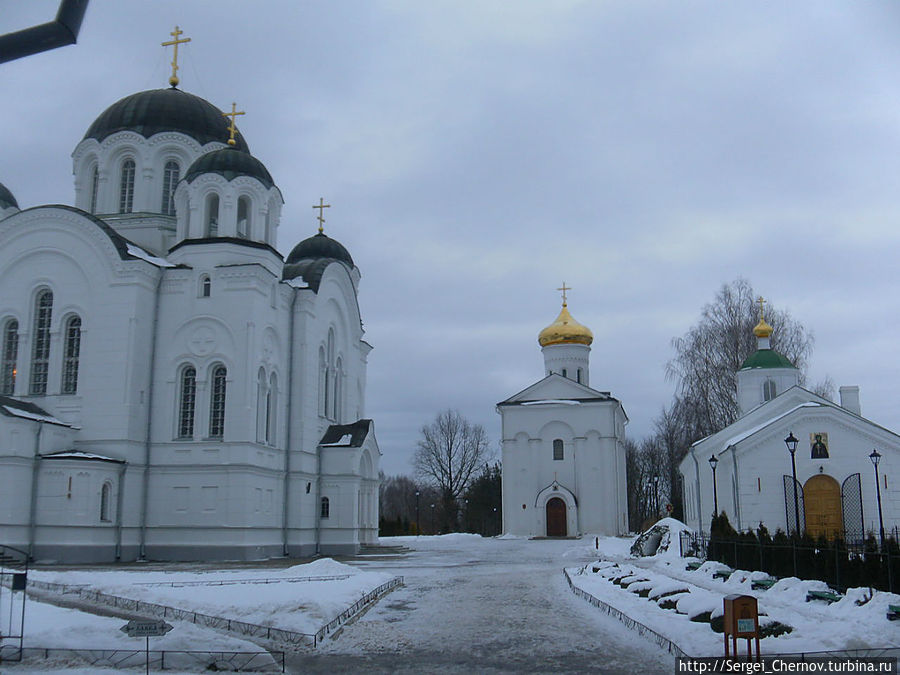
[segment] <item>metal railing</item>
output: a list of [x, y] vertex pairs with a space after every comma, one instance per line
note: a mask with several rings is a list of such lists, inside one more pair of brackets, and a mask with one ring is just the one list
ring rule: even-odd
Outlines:
[[319, 629], [316, 634], [317, 640], [320, 641], [338, 627], [343, 624], [384, 595], [402, 585], [404, 581], [404, 577], [396, 577], [366, 594], [350, 607], [343, 611], [336, 617]]
[[[156, 670], [172, 669], [205, 671], [212, 670], [225, 670], [235, 672], [285, 672], [285, 651], [244, 652], [210, 651], [149, 650], [149, 664]], [[0, 663], [7, 661], [24, 661], [57, 659], [95, 667], [127, 668], [132, 667], [145, 667], [147, 652], [142, 649], [82, 649], [0, 646]]]
[[308, 582], [343, 580], [349, 578], [350, 574], [342, 575], [316, 576], [279, 578], [256, 578], [209, 580], [158, 582], [138, 582], [132, 585], [147, 587], [181, 587], [214, 586], [245, 584], [299, 583]]

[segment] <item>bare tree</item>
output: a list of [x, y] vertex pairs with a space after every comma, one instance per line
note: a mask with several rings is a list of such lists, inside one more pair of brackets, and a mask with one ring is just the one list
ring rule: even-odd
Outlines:
[[431, 424], [424, 425], [412, 460], [417, 475], [435, 486], [441, 493], [443, 530], [456, 529], [459, 498], [469, 485], [475, 474], [489, 459], [489, 445], [486, 433], [481, 425], [471, 424], [457, 411], [449, 409], [438, 414]]

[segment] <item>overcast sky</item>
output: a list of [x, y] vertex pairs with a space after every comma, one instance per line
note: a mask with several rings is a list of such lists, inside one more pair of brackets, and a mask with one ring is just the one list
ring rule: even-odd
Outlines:
[[[630, 418], [629, 435], [638, 440], [651, 433], [653, 419], [670, 400], [675, 386], [663, 376], [672, 337], [685, 333], [722, 284], [745, 276], [758, 292], [805, 324], [817, 339], [808, 379], [860, 385], [863, 415], [899, 431], [900, 315], [896, 265], [900, 231], [900, 2], [615, 2], [560, 0], [242, 2], [91, 0], [77, 44], [0, 66], [0, 178], [23, 207], [74, 201], [70, 154], [93, 120], [109, 105], [133, 92], [167, 86], [170, 56], [160, 45], [177, 23], [193, 41], [181, 49], [181, 87], [225, 109], [237, 101], [242, 131], [254, 155], [267, 166], [286, 199], [278, 239], [282, 254], [316, 230], [314, 203], [326, 199], [326, 233], [346, 245], [362, 273], [360, 302], [370, 353], [367, 415], [373, 416], [387, 474], [408, 473], [419, 428], [443, 408], [457, 408], [499, 443], [497, 403], [543, 377], [537, 333], [558, 314], [562, 281], [570, 285], [569, 310], [595, 333], [590, 384], [621, 399]], [[0, 0], [0, 33], [51, 19], [56, 0]]]

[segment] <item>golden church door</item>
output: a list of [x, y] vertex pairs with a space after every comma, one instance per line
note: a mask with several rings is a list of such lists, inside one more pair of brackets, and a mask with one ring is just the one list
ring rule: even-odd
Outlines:
[[546, 535], [549, 537], [563, 537], [567, 536], [566, 508], [565, 501], [555, 496], [546, 503], [546, 524], [547, 530]]
[[812, 477], [805, 484], [803, 490], [803, 500], [805, 508], [805, 519], [807, 532], [815, 538], [823, 535], [831, 539], [842, 532], [842, 514], [841, 491], [839, 483], [833, 478], [827, 475], [820, 474]]

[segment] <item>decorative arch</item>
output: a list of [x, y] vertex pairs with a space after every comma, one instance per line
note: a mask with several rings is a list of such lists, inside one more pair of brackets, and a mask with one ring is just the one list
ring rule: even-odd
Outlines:
[[368, 450], [364, 450], [360, 456], [359, 475], [364, 479], [370, 479], [374, 478], [374, 469], [372, 460]]
[[[574, 493], [568, 488], [562, 485], [558, 481], [555, 481], [538, 492], [534, 506], [539, 519], [538, 532], [544, 536], [568, 536], [577, 533], [578, 514], [578, 500]], [[564, 532], [560, 533], [560, 518], [562, 518]]]

